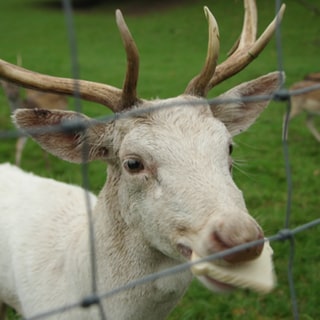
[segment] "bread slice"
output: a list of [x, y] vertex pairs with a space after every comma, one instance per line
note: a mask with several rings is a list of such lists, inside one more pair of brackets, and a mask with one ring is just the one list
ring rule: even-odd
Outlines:
[[[191, 269], [192, 273], [197, 276], [206, 276], [224, 283], [237, 287], [251, 289], [259, 293], [268, 293], [276, 286], [276, 278], [272, 259], [273, 251], [268, 241], [266, 241], [261, 254], [257, 259], [251, 261], [232, 264], [219, 265], [213, 262], [200, 262], [192, 266]], [[196, 261], [200, 259], [195, 252], [193, 252], [191, 261]]]

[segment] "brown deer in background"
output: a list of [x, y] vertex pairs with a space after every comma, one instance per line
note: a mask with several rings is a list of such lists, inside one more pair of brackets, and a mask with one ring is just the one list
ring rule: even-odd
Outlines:
[[[8, 101], [12, 114], [15, 110], [25, 108], [30, 109], [35, 108], [54, 109], [58, 109], [63, 110], [67, 109], [68, 101], [66, 96], [59, 94], [43, 92], [36, 90], [28, 89], [24, 89], [24, 96], [23, 93], [23, 89], [19, 86], [13, 83], [4, 80], [0, 80], [0, 84], [1, 84]], [[19, 167], [21, 163], [22, 153], [27, 140], [28, 139], [26, 135], [23, 135], [18, 138], [16, 145], [15, 162]]]
[[[305, 93], [300, 94], [291, 96], [291, 108], [289, 116], [289, 121], [296, 116], [303, 112], [307, 113], [306, 114], [306, 124], [308, 128], [315, 138], [316, 140], [320, 142], [320, 132], [316, 128], [314, 124], [314, 116], [320, 115], [320, 86], [319, 89], [312, 90]], [[320, 85], [320, 73], [312, 73], [305, 76], [303, 80], [293, 84], [290, 88], [290, 90], [298, 90], [310, 87], [317, 85]]]

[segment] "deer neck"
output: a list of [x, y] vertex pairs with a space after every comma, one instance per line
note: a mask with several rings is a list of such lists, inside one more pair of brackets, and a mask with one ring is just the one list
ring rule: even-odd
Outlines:
[[[104, 292], [114, 289], [150, 274], [172, 267], [179, 262], [167, 257], [157, 250], [149, 246], [138, 229], [129, 228], [122, 217], [117, 193], [119, 177], [109, 170], [107, 182], [100, 194], [94, 213], [94, 223], [96, 238], [97, 265], [98, 271], [97, 277], [99, 291]], [[189, 271], [159, 279], [123, 292], [105, 301], [105, 309], [112, 319], [164, 319], [183, 295], [190, 282], [192, 277]]]

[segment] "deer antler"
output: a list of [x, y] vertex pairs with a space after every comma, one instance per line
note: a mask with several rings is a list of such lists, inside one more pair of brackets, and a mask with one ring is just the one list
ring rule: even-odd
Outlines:
[[[138, 76], [139, 60], [138, 51], [133, 39], [124, 20], [120, 10], [116, 10], [116, 20], [125, 48], [127, 56], [127, 69], [124, 84], [122, 90], [112, 86], [95, 82], [50, 76], [34, 72], [21, 67], [16, 66], [0, 59], [0, 77], [22, 86], [42, 91], [69, 95], [73, 95], [76, 87], [80, 97], [88, 101], [96, 102], [106, 106], [115, 112], [119, 112], [130, 107], [139, 100], [136, 95], [136, 89]], [[75, 84], [77, 80], [77, 87]]]
[[120, 10], [116, 10], [116, 19], [117, 23], [123, 42], [126, 51], [127, 57], [127, 71], [125, 81], [123, 86], [122, 99], [122, 108], [125, 109], [132, 107], [138, 100], [136, 93], [136, 90], [139, 72], [139, 55], [137, 47], [126, 24], [122, 14]]
[[[274, 19], [265, 30], [261, 36], [256, 41], [257, 25], [257, 10], [255, 0], [244, 0], [245, 13], [242, 31], [239, 39], [235, 44], [229, 53], [229, 58], [222, 63], [216, 66], [217, 52], [218, 43], [215, 48], [210, 37], [210, 33], [215, 33], [213, 30], [209, 31], [209, 39], [207, 59], [203, 71], [196, 77], [190, 81], [185, 91], [186, 94], [196, 95], [205, 97], [207, 94], [214, 86], [242, 70], [244, 68], [263, 50], [270, 40], [275, 31], [277, 25], [281, 20], [283, 16], [285, 8], [284, 3], [281, 7], [278, 13]], [[205, 10], [208, 10], [207, 16], [210, 28], [218, 29], [210, 21], [212, 15], [208, 9]], [[210, 74], [210, 70], [205, 70], [207, 66], [212, 68], [211, 72], [212, 76], [209, 80], [207, 75]], [[214, 57], [211, 63], [207, 61], [210, 56]], [[218, 32], [215, 37], [219, 37]], [[209, 51], [213, 51], [213, 53], [209, 53]]]
[[[89, 81], [55, 77], [41, 74], [13, 65], [0, 59], [0, 77], [17, 84], [23, 86], [38, 90], [55, 93], [73, 95], [76, 87], [80, 97], [86, 100], [96, 102], [105, 105], [115, 112], [119, 112], [131, 107], [139, 101], [136, 91], [139, 69], [139, 54], [135, 43], [120, 11], [116, 10], [116, 20], [126, 52], [127, 58], [127, 69], [123, 89], [119, 89], [109, 85]], [[283, 4], [276, 17], [265, 30], [258, 40], [256, 40], [257, 20], [257, 12], [256, 5], [254, 0], [244, 0], [245, 10], [245, 17], [242, 32], [239, 40], [232, 49], [231, 54], [227, 60], [217, 66], [217, 62], [219, 50], [219, 33], [217, 24], [210, 10], [206, 7], [203, 9], [208, 20], [209, 32], [208, 49], [204, 67], [198, 76], [194, 77], [189, 83], [185, 91], [186, 94], [205, 97], [209, 91], [217, 84], [237, 73], [250, 63], [264, 48], [271, 38], [275, 30], [277, 23], [281, 21], [285, 8]]]
[[108, 85], [82, 80], [75, 80], [73, 79], [50, 76], [34, 72], [21, 67], [16, 66], [0, 59], [0, 76], [5, 79], [19, 85], [37, 90], [48, 92], [64, 94], [69, 95], [73, 95], [75, 91], [75, 81], [78, 81], [79, 96], [82, 98], [89, 101], [100, 103], [109, 107], [114, 111], [119, 111], [118, 107], [121, 103], [121, 97], [122, 91], [114, 87]]
[[210, 80], [213, 76], [215, 72], [220, 47], [219, 36], [219, 32], [217, 23], [214, 17], [208, 8], [204, 6], [204, 10], [208, 23], [208, 44], [207, 55], [204, 66], [200, 74], [192, 79], [189, 83], [187, 88], [184, 93], [197, 96], [206, 96], [206, 88]]

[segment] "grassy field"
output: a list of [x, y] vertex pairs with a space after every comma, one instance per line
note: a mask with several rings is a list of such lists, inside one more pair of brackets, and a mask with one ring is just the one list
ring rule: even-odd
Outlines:
[[[138, 92], [140, 96], [146, 98], [174, 96], [182, 92], [189, 80], [200, 70], [206, 53], [207, 37], [207, 26], [202, 10], [203, 5], [208, 5], [216, 17], [220, 26], [221, 48], [221, 62], [239, 34], [242, 23], [242, 0], [222, 0], [210, 1], [190, 0], [173, 2], [154, 8], [150, 5], [128, 4], [120, 5], [140, 50], [141, 64]], [[250, 130], [236, 138], [234, 177], [239, 187], [243, 190], [249, 210], [258, 220], [268, 236], [276, 233], [284, 227], [287, 194], [281, 137], [282, 118], [287, 104], [273, 102]], [[64, 17], [61, 11], [42, 6], [36, 0], [1, 0], [0, 5], [0, 58], [15, 63], [17, 54], [21, 54], [24, 67], [44, 73], [71, 77], [70, 57]], [[215, 295], [194, 281], [186, 295], [170, 316], [170, 320], [184, 319], [233, 319], [250, 320], [293, 319], [287, 278], [288, 242], [273, 243], [278, 286], [272, 294], [264, 296], [245, 291], [238, 291], [230, 295]], [[115, 5], [109, 4], [95, 9], [76, 12], [75, 19], [81, 78], [121, 86], [125, 69], [125, 56], [114, 20]], [[286, 88], [309, 72], [320, 71], [319, 59], [320, 43], [319, 4], [317, 0], [301, 1], [288, 0], [283, 24], [281, 29], [283, 57], [280, 61], [286, 72]], [[319, 217], [320, 158], [319, 145], [305, 127], [303, 114], [290, 123], [289, 145], [293, 183], [292, 215], [289, 226], [294, 227]], [[319, 298], [320, 282], [319, 227], [296, 235], [295, 242], [294, 275], [300, 320], [320, 320]], [[43, 153], [35, 143], [29, 141], [23, 155], [22, 168], [72, 183], [81, 184], [81, 171], [77, 165], [69, 164], [49, 155], [50, 171], [47, 167]], [[259, 58], [240, 74], [222, 84], [211, 92], [212, 97], [239, 83], [277, 69], [279, 65], [275, 43], [273, 40]], [[97, 193], [105, 179], [105, 163], [93, 163], [90, 167], [90, 188]], [[259, 31], [273, 18], [275, 7], [273, 1], [260, 1], [258, 2], [259, 14]], [[9, 139], [0, 141], [0, 162], [14, 162], [15, 140]], [[10, 119], [9, 108], [0, 89], [0, 131], [13, 129]], [[109, 112], [99, 105], [83, 102], [83, 112], [91, 116], [99, 116]], [[70, 109], [74, 108], [74, 103], [70, 99]], [[319, 118], [317, 124], [320, 129]]]

